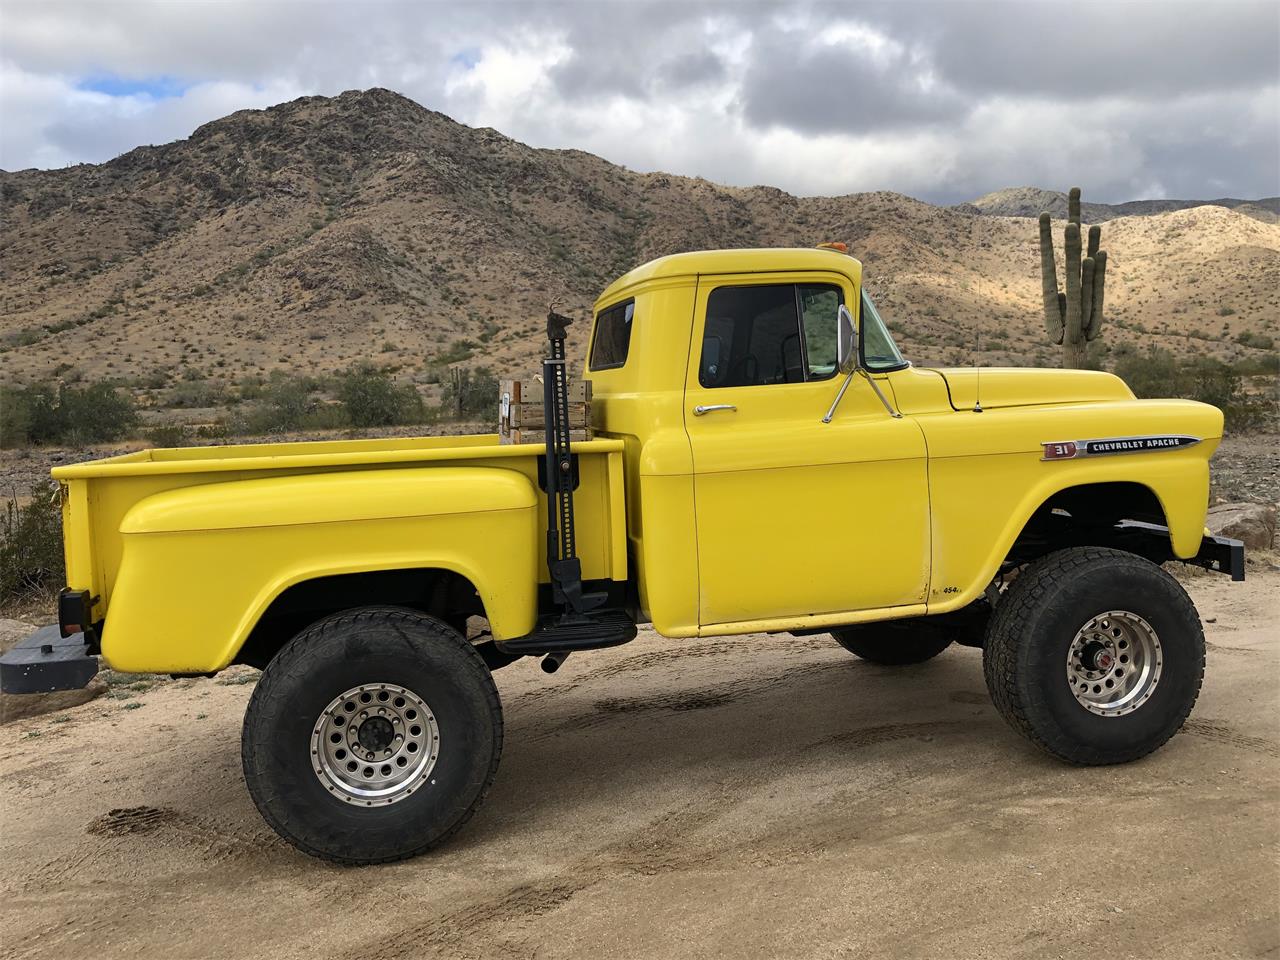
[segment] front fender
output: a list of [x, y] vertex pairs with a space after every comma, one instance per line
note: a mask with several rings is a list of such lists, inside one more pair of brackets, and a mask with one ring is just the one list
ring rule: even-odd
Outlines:
[[292, 585], [323, 576], [392, 569], [446, 569], [465, 577], [478, 591], [496, 639], [520, 636], [531, 631], [536, 615], [539, 535], [536, 492], [527, 476], [512, 470], [478, 467], [333, 472], [208, 484], [157, 494], [136, 504], [121, 522], [123, 555], [103, 634], [103, 655], [114, 669], [131, 672], [204, 672], [222, 669], [232, 661], [259, 618], [277, 596]]
[[1074, 487], [1100, 483], [1137, 483], [1151, 491], [1161, 506], [1169, 532], [1171, 552], [1180, 559], [1196, 556], [1203, 535], [1209, 485], [1208, 457], [1218, 440], [1212, 438], [1190, 452], [1157, 453], [1104, 460], [1083, 460], [1046, 463], [1034, 454], [1012, 454], [990, 457], [955, 458], [931, 464], [934, 547], [934, 569], [929, 602], [930, 614], [960, 609], [980, 597], [1032, 515], [1056, 494]]

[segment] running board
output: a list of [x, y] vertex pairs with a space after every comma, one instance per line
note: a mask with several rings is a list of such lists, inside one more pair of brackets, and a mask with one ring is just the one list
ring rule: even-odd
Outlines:
[[533, 632], [523, 637], [496, 642], [495, 646], [504, 654], [517, 655], [536, 655], [612, 647], [631, 641], [637, 634], [636, 622], [622, 609], [603, 609], [582, 614], [569, 614], [544, 618]]

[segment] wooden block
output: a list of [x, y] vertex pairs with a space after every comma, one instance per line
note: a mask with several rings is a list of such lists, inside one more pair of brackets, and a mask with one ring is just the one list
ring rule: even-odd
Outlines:
[[[544, 408], [541, 404], [523, 403], [513, 404], [509, 408], [509, 422], [511, 427], [543, 429], [545, 424]], [[582, 428], [588, 426], [590, 421], [590, 413], [588, 405], [584, 403], [570, 403], [569, 408], [569, 417], [568, 424], [570, 428]]]
[[[529, 378], [523, 379], [508, 379], [500, 381], [500, 393], [509, 396], [511, 403], [542, 405], [544, 394], [544, 385], [540, 380]], [[589, 403], [591, 399], [591, 381], [570, 380], [567, 390], [569, 403]]]
[[[508, 379], [500, 381], [499, 425], [500, 443], [545, 442], [543, 398], [545, 393], [541, 381], [529, 379]], [[585, 440], [591, 438], [591, 382], [578, 380], [568, 383], [569, 409], [569, 426], [572, 440]]]
[[[537, 429], [514, 428], [500, 435], [500, 444], [531, 444], [546, 445], [546, 430]], [[592, 431], [588, 429], [574, 429], [569, 431], [569, 438], [571, 442], [580, 442], [592, 439]]]

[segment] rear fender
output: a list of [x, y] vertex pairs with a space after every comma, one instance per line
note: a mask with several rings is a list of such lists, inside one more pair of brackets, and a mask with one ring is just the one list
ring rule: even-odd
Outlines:
[[114, 669], [132, 672], [203, 672], [219, 670], [231, 663], [262, 614], [283, 591], [303, 581], [334, 575], [395, 569], [443, 569], [465, 577], [477, 590], [496, 639], [520, 636], [531, 631], [536, 615], [539, 531], [536, 492], [528, 477], [513, 470], [480, 467], [436, 468], [322, 473], [208, 484], [157, 494], [136, 504], [121, 523], [124, 556], [103, 633], [102, 654]]

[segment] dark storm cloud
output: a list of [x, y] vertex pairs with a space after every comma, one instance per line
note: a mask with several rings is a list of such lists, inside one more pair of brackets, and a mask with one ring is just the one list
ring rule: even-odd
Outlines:
[[704, 50], [674, 56], [665, 63], [661, 73], [661, 82], [664, 87], [674, 90], [701, 86], [723, 80], [727, 74], [723, 60], [712, 52]]
[[1276, 82], [1280, 63], [1280, 4], [1269, 2], [1164, 2], [1094, 3], [1016, 3], [934, 2], [878, 4], [855, 8], [850, 15], [909, 42], [925, 53], [945, 82], [977, 95], [1041, 95], [1070, 100], [1098, 96], [1167, 96], [1225, 90]]
[[967, 111], [966, 104], [949, 90], [930, 88], [927, 76], [902, 52], [877, 54], [845, 44], [820, 45], [809, 31], [773, 30], [758, 34], [752, 48], [740, 95], [744, 118], [754, 125], [783, 127], [809, 133], [843, 131], [863, 133], [879, 129], [959, 122]]
[[[561, 4], [538, 5], [523, 9], [530, 23], [563, 30], [570, 52], [567, 59], [549, 72], [559, 94], [569, 100], [591, 101], [617, 95], [640, 99], [721, 79], [725, 76], [724, 63], [705, 45], [709, 39], [706, 20], [725, 14], [736, 23], [743, 12], [724, 5], [595, 3], [566, 6]], [[769, 7], [745, 8], [745, 13], [758, 16]]]

